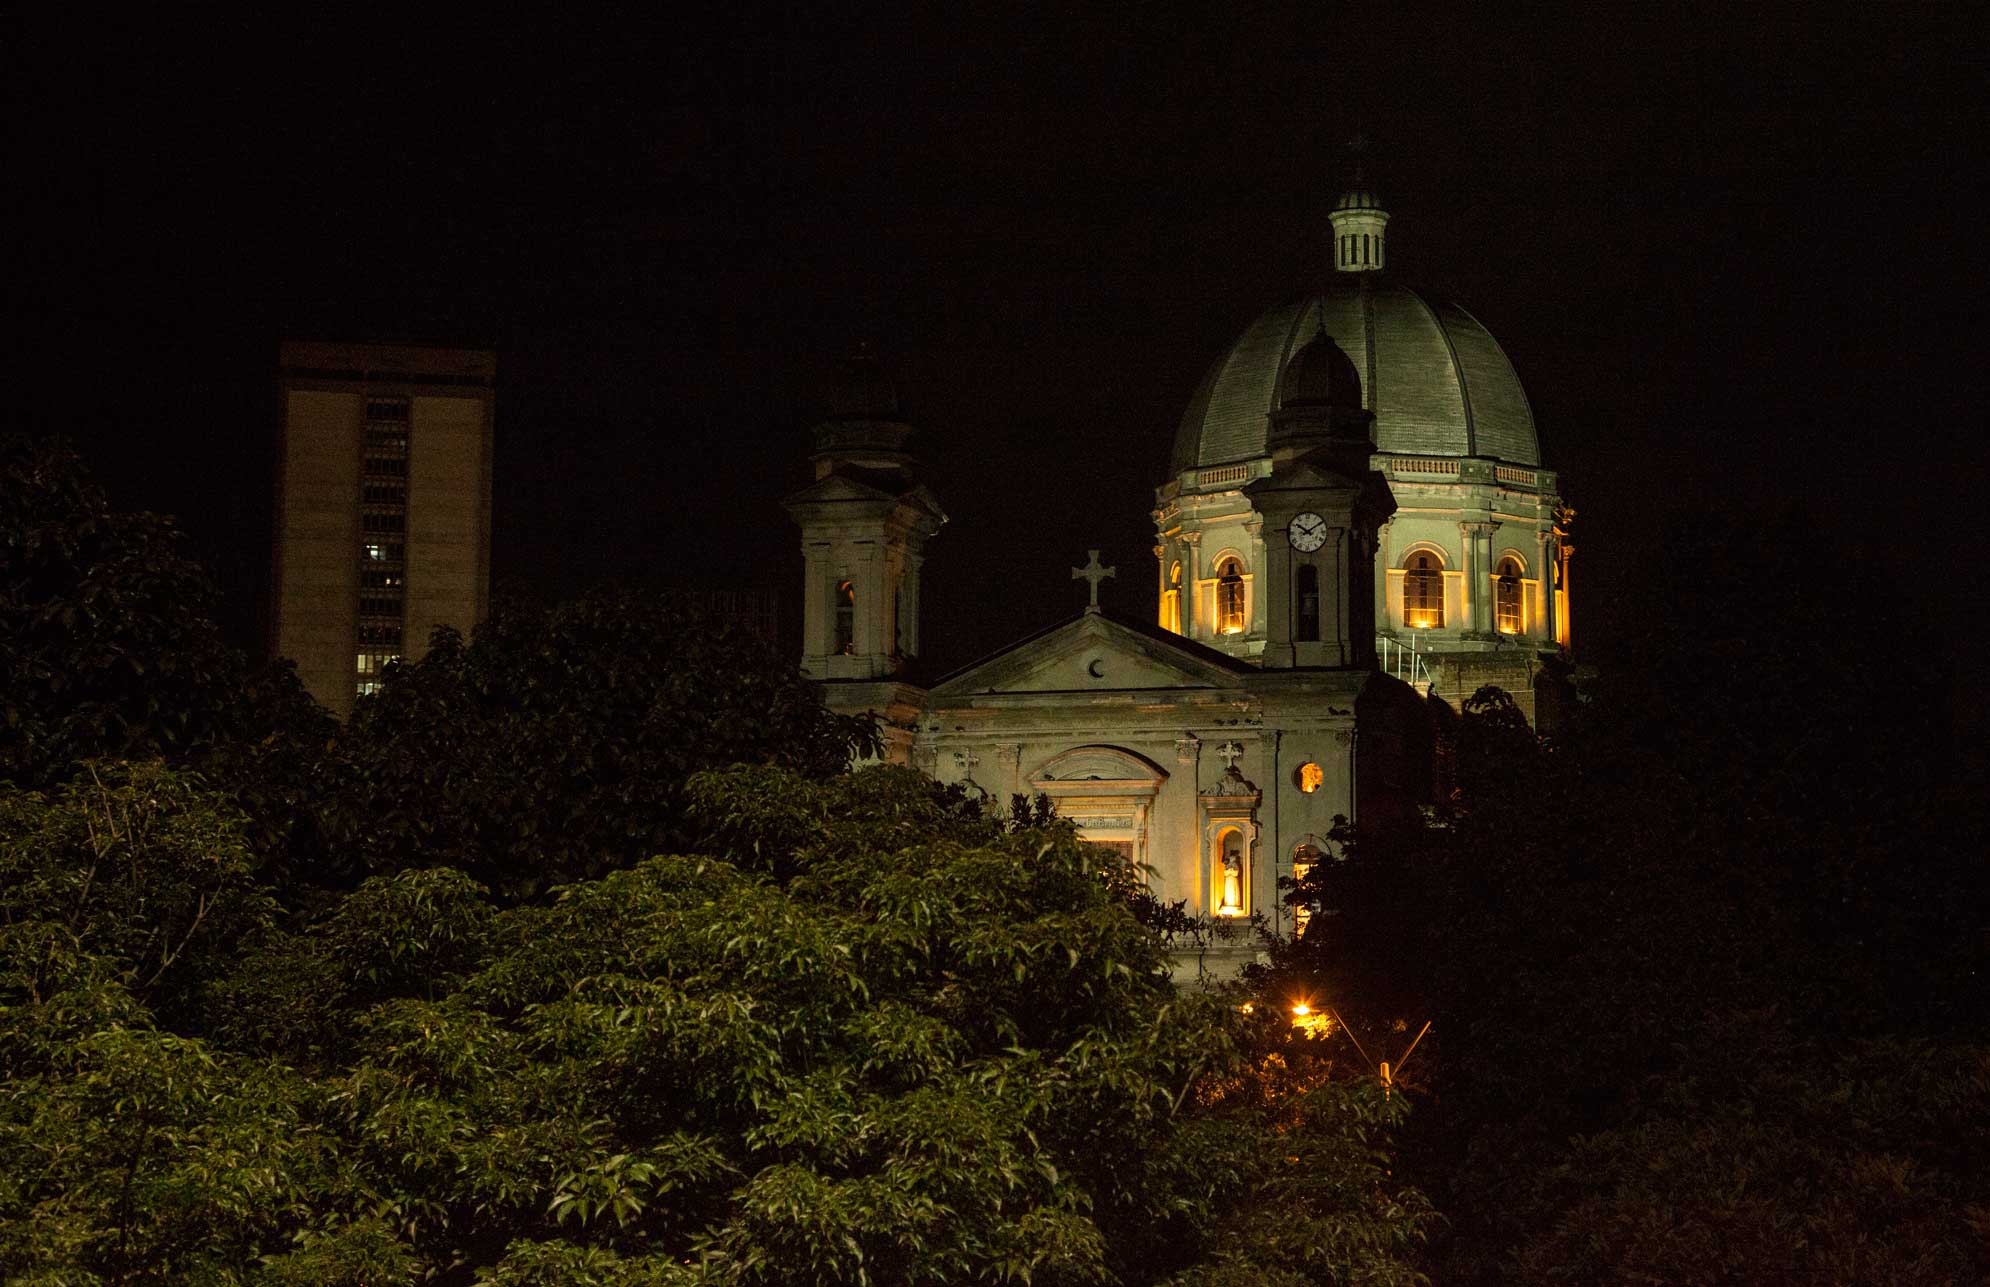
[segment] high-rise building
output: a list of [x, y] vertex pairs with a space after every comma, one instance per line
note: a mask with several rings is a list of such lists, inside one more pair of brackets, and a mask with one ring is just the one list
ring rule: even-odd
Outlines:
[[292, 341], [281, 349], [282, 439], [277, 499], [273, 644], [276, 654], [293, 660], [306, 687], [321, 704], [343, 719], [357, 697], [375, 690], [388, 663], [422, 656], [434, 628], [449, 625], [467, 633], [487, 613], [495, 354], [485, 350]]

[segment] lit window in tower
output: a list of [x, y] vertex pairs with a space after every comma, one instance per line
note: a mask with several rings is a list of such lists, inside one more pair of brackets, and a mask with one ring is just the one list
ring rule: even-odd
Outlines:
[[1296, 616], [1293, 637], [1296, 641], [1307, 642], [1317, 641], [1320, 636], [1320, 598], [1317, 568], [1310, 562], [1297, 568], [1296, 581]]
[[1246, 589], [1240, 564], [1235, 558], [1226, 558], [1219, 564], [1216, 597], [1217, 631], [1223, 634], [1239, 634], [1244, 631], [1246, 618]]
[[1496, 579], [1496, 622], [1498, 631], [1503, 634], [1520, 634], [1524, 627], [1522, 596], [1521, 570], [1516, 560], [1510, 557], [1502, 559]]
[[853, 580], [841, 578], [836, 585], [835, 598], [835, 652], [842, 655], [850, 655], [854, 653], [855, 590]]

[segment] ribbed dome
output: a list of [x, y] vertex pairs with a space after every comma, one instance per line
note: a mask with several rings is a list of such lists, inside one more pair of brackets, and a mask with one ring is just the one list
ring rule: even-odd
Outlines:
[[1405, 288], [1378, 283], [1345, 282], [1309, 299], [1275, 308], [1260, 316], [1209, 370], [1185, 412], [1175, 440], [1171, 472], [1266, 456], [1270, 413], [1278, 408], [1280, 374], [1295, 350], [1312, 339], [1322, 325], [1360, 374], [1361, 407], [1373, 413], [1378, 451], [1416, 455], [1489, 457], [1527, 466], [1541, 463], [1532, 412], [1511, 363], [1488, 331], [1466, 311], [1452, 304], [1432, 304]]

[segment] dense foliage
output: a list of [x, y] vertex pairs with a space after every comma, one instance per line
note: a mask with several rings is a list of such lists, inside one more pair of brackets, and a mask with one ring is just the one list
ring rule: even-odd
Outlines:
[[[552, 901], [502, 909], [462, 872], [434, 867], [374, 878], [300, 929], [288, 931], [248, 875], [239, 814], [168, 770], [96, 771], [58, 798], [16, 793], [5, 798], [7, 890], [0, 948], [0, 1271], [21, 1282], [383, 1282], [430, 1274], [465, 1283], [1413, 1282], [1408, 1256], [1430, 1221], [1422, 1199], [1390, 1179], [1383, 1141], [1404, 1106], [1372, 1086], [1335, 1079], [1310, 1045], [1255, 1028], [1233, 1008], [1172, 990], [1163, 951], [1101, 878], [1112, 859], [1063, 828], [1012, 831], [911, 772], [883, 768], [821, 782], [773, 767], [698, 775], [688, 794], [712, 847], [564, 887]], [[194, 986], [199, 1006], [167, 1004]]]
[[306, 820], [329, 865], [356, 876], [421, 866], [454, 866], [508, 899], [619, 868], [687, 842], [680, 792], [694, 771], [737, 763], [772, 763], [815, 777], [830, 775], [876, 743], [871, 722], [830, 714], [807, 682], [762, 638], [722, 621], [700, 620], [666, 597], [603, 592], [551, 608], [506, 604], [466, 642], [452, 631], [439, 632], [422, 661], [399, 668], [380, 695], [363, 701], [325, 758], [313, 766]]
[[[1390, 836], [1347, 836], [1346, 861], [1319, 866], [1298, 892], [1325, 931], [1281, 958], [1263, 986], [1332, 996], [1380, 1059], [1426, 1018], [1436, 1034], [1407, 1070], [1425, 1097], [1408, 1163], [1450, 1219], [1436, 1271], [1445, 1282], [1851, 1284], [1979, 1282], [1990, 1276], [1990, 934], [1980, 859], [1988, 846], [1981, 763], [1947, 735], [1941, 692], [1902, 672], [1884, 649], [1851, 647], [1834, 597], [1762, 602], [1758, 586], [1802, 584], [1798, 567], [1746, 565], [1725, 545], [1733, 599], [1664, 565], [1650, 569], [1654, 601], [1694, 604], [1690, 632], [1657, 618], [1624, 625], [1622, 650], [1551, 741], [1537, 741], [1502, 693], [1481, 692], [1455, 726], [1455, 792], [1424, 826]], [[1705, 635], [1704, 623], [1738, 623], [1735, 638]], [[1709, 554], [1684, 568], [1723, 566]]]
[[70, 450], [58, 443], [0, 434], [0, 779], [41, 786], [59, 780], [90, 757], [190, 756], [229, 741], [254, 741], [309, 717], [309, 704], [286, 666], [257, 670], [226, 644], [212, 618], [218, 594], [170, 519], [116, 510]]

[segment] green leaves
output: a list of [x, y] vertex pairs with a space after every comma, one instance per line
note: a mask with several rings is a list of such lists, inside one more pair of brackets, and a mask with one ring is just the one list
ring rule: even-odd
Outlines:
[[[9, 1274], [226, 1284], [390, 1281], [473, 1273], [481, 1283], [911, 1284], [1152, 1282], [1200, 1263], [1272, 1268], [1253, 1247], [1281, 1246], [1329, 1279], [1350, 1264], [1384, 1282], [1427, 1218], [1387, 1177], [1369, 1106], [1310, 1108], [1240, 1058], [1230, 1009], [1172, 991], [1161, 946], [1129, 911], [1108, 859], [1064, 829], [1012, 831], [916, 775], [882, 768], [824, 782], [768, 765], [701, 776], [692, 821], [728, 854], [655, 857], [502, 909], [468, 873], [414, 866], [370, 879], [318, 915], [277, 926], [253, 881], [242, 817], [164, 769], [107, 770], [63, 800], [18, 794], [1, 801], [15, 882], [0, 932], [0, 1262]], [[181, 1021], [212, 1039], [160, 1030], [137, 970], [180, 934]], [[208, 943], [180, 912], [203, 895], [231, 937]]]
[[181, 764], [229, 739], [261, 738], [275, 725], [309, 723], [310, 704], [287, 671], [257, 671], [225, 643], [212, 617], [219, 595], [168, 517], [116, 511], [67, 446], [0, 434], [0, 781], [45, 788], [66, 779], [80, 762], [100, 758], [144, 759], [160, 755]]
[[507, 902], [626, 866], [660, 852], [685, 847], [683, 785], [696, 771], [739, 763], [779, 765], [812, 777], [832, 775], [876, 739], [869, 723], [828, 713], [811, 686], [767, 642], [722, 620], [697, 619], [666, 598], [604, 592], [550, 609], [502, 604], [469, 642], [440, 631], [422, 661], [393, 671], [382, 694], [362, 702], [333, 748], [331, 771], [310, 807], [333, 858], [366, 874], [434, 864], [459, 868]]

